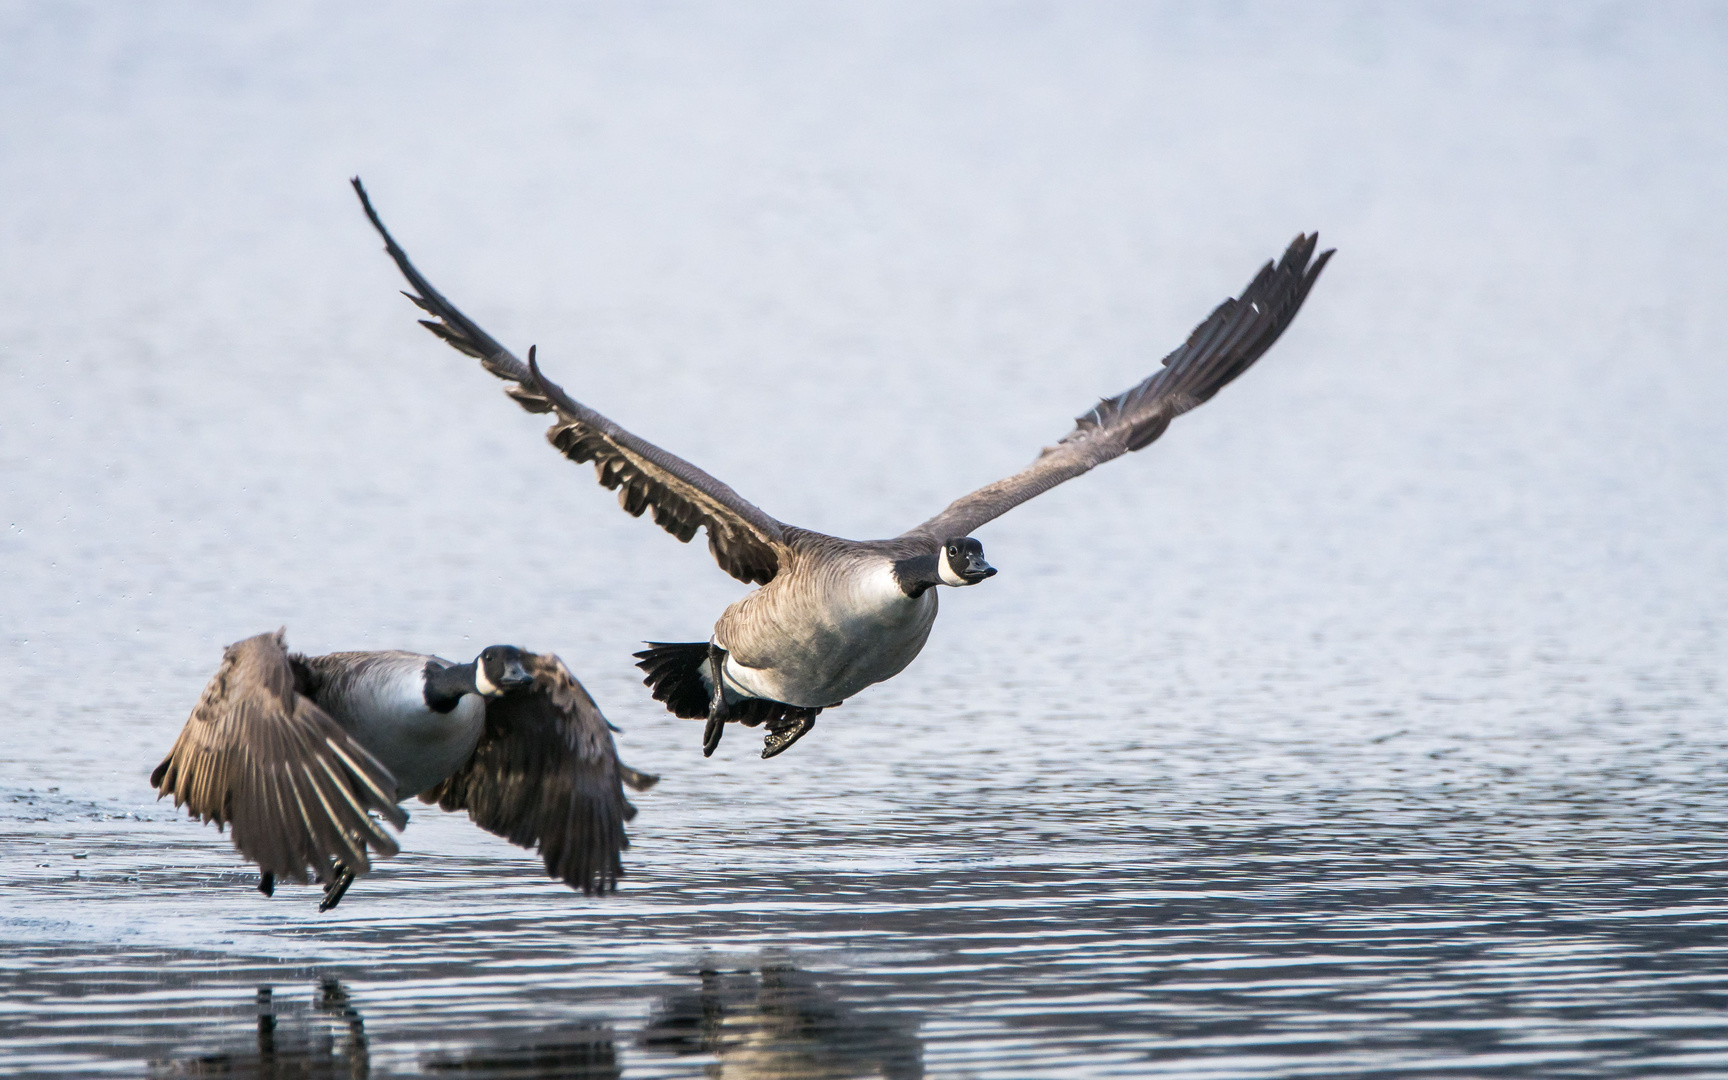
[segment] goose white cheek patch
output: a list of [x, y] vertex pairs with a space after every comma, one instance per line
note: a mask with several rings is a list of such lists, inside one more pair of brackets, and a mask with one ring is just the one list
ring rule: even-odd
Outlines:
[[489, 697], [498, 695], [498, 688], [491, 682], [486, 673], [484, 662], [476, 662], [475, 669], [475, 681], [479, 694]]
[[968, 585], [967, 581], [954, 571], [950, 563], [946, 547], [938, 554], [938, 569], [939, 577], [943, 584], [956, 587]]

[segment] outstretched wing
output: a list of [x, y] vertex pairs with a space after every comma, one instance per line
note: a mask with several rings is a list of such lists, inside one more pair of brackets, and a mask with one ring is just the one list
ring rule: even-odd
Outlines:
[[1191, 334], [1184, 344], [1166, 357], [1160, 369], [1137, 386], [1099, 404], [1076, 420], [1076, 427], [1055, 446], [1045, 448], [1036, 461], [1017, 474], [974, 491], [905, 535], [926, 535], [940, 541], [963, 536], [1042, 492], [1126, 453], [1142, 449], [1160, 436], [1174, 418], [1206, 401], [1255, 362], [1288, 327], [1333, 252], [1329, 250], [1313, 259], [1318, 234], [1298, 235], [1276, 265], [1268, 261], [1238, 298], [1225, 300]]
[[618, 761], [609, 725], [581, 684], [555, 655], [523, 654], [523, 664], [534, 677], [533, 685], [488, 701], [485, 731], [471, 758], [453, 776], [421, 797], [448, 810], [466, 809], [477, 825], [525, 848], [538, 847], [549, 875], [589, 895], [608, 891], [623, 873], [620, 854], [629, 845], [624, 826], [637, 812], [623, 795], [622, 782], [643, 790], [659, 778], [625, 767]]
[[388, 858], [400, 849], [372, 812], [402, 829], [408, 817], [395, 802], [396, 781], [391, 773], [309, 698], [297, 693], [282, 631], [253, 637], [230, 646], [168, 756], [151, 775], [151, 784], [202, 821], [231, 826], [234, 846], [267, 873], [298, 882], [332, 880], [337, 860], [359, 875], [370, 869], [368, 849]]
[[712, 553], [722, 569], [742, 581], [766, 584], [778, 571], [782, 524], [698, 467], [629, 432], [573, 399], [539, 372], [532, 348], [526, 365], [446, 300], [416, 269], [376, 214], [358, 177], [351, 180], [367, 216], [386, 243], [386, 250], [415, 291], [403, 294], [433, 317], [421, 324], [460, 351], [479, 359], [487, 371], [513, 384], [505, 391], [531, 413], [556, 412], [559, 421], [547, 431], [548, 441], [576, 463], [593, 461], [601, 485], [619, 491], [620, 504], [635, 517], [651, 509], [654, 522], [683, 542], [689, 542], [699, 527], [706, 528]]

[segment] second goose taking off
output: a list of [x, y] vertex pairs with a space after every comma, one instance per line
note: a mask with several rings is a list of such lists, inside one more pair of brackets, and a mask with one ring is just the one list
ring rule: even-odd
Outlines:
[[636, 814], [621, 785], [643, 790], [658, 779], [618, 762], [609, 723], [559, 657], [493, 645], [468, 665], [399, 650], [307, 656], [289, 652], [280, 630], [231, 644], [169, 754], [150, 776], [152, 785], [203, 821], [232, 826], [233, 843], [261, 872], [260, 891], [271, 896], [277, 877], [304, 882], [311, 876], [326, 886], [320, 911], [334, 907], [375, 856], [395, 856], [399, 847], [379, 819], [402, 829], [408, 818], [396, 803], [414, 794], [447, 810], [466, 809], [474, 823], [522, 847], [538, 847], [548, 874], [586, 893], [607, 892], [621, 875], [620, 852], [629, 845], [623, 824]]
[[707, 718], [703, 753], [711, 755], [728, 721], [768, 725], [763, 757], [781, 753], [810, 729], [818, 712], [902, 671], [922, 649], [937, 613], [937, 586], [968, 587], [995, 574], [971, 532], [1030, 498], [1158, 438], [1175, 417], [1204, 402], [1253, 364], [1288, 327], [1333, 252], [1315, 253], [1317, 235], [1299, 235], [1276, 264], [1267, 262], [1238, 298], [1224, 300], [1145, 381], [1085, 412], [1070, 432], [1020, 472], [963, 496], [940, 513], [891, 540], [851, 541], [792, 526], [775, 519], [696, 466], [633, 434], [575, 400], [541, 373], [531, 347], [526, 365], [446, 300], [418, 271], [389, 234], [357, 178], [352, 182], [368, 217], [415, 292], [408, 297], [433, 317], [422, 324], [507, 383], [506, 392], [530, 412], [556, 414], [547, 439], [571, 460], [594, 463], [602, 485], [619, 491], [621, 505], [635, 517], [651, 511], [654, 522], [685, 543], [705, 527], [711, 552], [723, 570], [742, 581], [762, 585], [723, 611], [708, 642], [652, 645], [637, 655], [655, 697], [680, 717]]

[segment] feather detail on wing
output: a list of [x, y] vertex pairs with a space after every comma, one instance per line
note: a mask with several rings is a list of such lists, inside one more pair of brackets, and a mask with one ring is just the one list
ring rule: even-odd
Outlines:
[[1165, 358], [1160, 369], [1136, 386], [1097, 405], [1076, 419], [1076, 427], [1021, 472], [968, 494], [905, 535], [924, 535], [942, 541], [966, 535], [1016, 506], [1061, 483], [1128, 452], [1142, 449], [1160, 436], [1174, 418], [1208, 400], [1262, 356], [1290, 324], [1333, 252], [1329, 250], [1313, 258], [1318, 234], [1298, 235], [1276, 265], [1268, 261], [1238, 298], [1227, 299], [1194, 329], [1185, 343]]
[[388, 858], [400, 849], [374, 813], [401, 829], [408, 817], [395, 801], [396, 780], [391, 773], [309, 698], [298, 694], [282, 631], [253, 637], [230, 646], [168, 756], [151, 775], [151, 784], [192, 815], [221, 826], [231, 825], [234, 846], [267, 873], [297, 882], [333, 880], [336, 861], [360, 875], [370, 869], [369, 851]]
[[589, 895], [613, 888], [623, 872], [620, 853], [629, 846], [624, 826], [637, 812], [622, 793], [624, 780], [641, 791], [658, 779], [620, 764], [608, 725], [595, 703], [557, 656], [524, 654], [523, 664], [534, 677], [533, 685], [488, 701], [485, 732], [468, 762], [447, 780], [420, 797], [447, 810], [465, 809], [477, 825], [524, 848], [538, 847], [548, 874]]
[[745, 582], [765, 584], [778, 572], [782, 524], [698, 467], [627, 431], [573, 399], [539, 372], [531, 348], [527, 365], [459, 311], [420, 274], [384, 226], [357, 177], [352, 182], [369, 220], [386, 243], [386, 250], [415, 291], [403, 294], [433, 318], [419, 320], [433, 333], [466, 355], [478, 358], [485, 370], [512, 384], [505, 392], [533, 413], [555, 412], [559, 421], [547, 432], [548, 441], [575, 462], [593, 462], [601, 485], [618, 491], [621, 506], [634, 517], [650, 511], [656, 524], [685, 543], [701, 528], [706, 528], [711, 552], [724, 571]]

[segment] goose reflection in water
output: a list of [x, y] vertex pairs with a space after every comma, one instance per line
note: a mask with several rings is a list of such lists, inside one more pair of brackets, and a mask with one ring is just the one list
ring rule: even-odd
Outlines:
[[720, 1063], [705, 1070], [707, 1076], [735, 1080], [848, 1080], [879, 1077], [885, 1080], [917, 1080], [923, 1076], [922, 1045], [916, 1034], [917, 1017], [903, 1013], [860, 1012], [844, 1004], [814, 976], [784, 962], [762, 964], [759, 975], [750, 971], [724, 972], [705, 966], [698, 972], [701, 985], [697, 992], [674, 992], [663, 999], [639, 1039], [642, 1049], [657, 1053], [715, 1055]]
[[257, 1038], [255, 1051], [210, 1053], [169, 1061], [151, 1062], [151, 1077], [207, 1076], [275, 1078], [364, 1078], [371, 1074], [364, 1023], [338, 980], [322, 980], [310, 1015], [303, 1006], [275, 1002], [271, 986], [260, 987], [257, 992]]
[[[784, 961], [763, 963], [757, 970], [722, 971], [706, 965], [694, 972], [699, 987], [672, 991], [660, 999], [639, 1039], [639, 1049], [649, 1057], [699, 1055], [719, 1059], [702, 1065], [703, 1076], [725, 1080], [921, 1080], [924, 1070], [915, 1014], [861, 1011], [846, 1004], [818, 978]], [[196, 1054], [150, 1064], [151, 1077], [214, 1076], [285, 1080], [359, 1080], [372, 1074], [369, 1042], [362, 1017], [339, 980], [325, 978], [310, 1003], [276, 1000], [269, 986], [257, 990], [256, 1046], [241, 1050]], [[539, 1029], [509, 1041], [425, 1053], [417, 1059], [421, 1074], [504, 1080], [621, 1080], [623, 1069], [610, 1028], [588, 1024]]]
[[[312, 1009], [274, 1000], [270, 986], [258, 989], [256, 1050], [211, 1053], [151, 1064], [151, 1077], [235, 1077], [265, 1080], [357, 1080], [371, 1076], [371, 1063], [363, 1019], [337, 979], [321, 981]], [[428, 1054], [419, 1063], [427, 1074], [506, 1080], [619, 1080], [622, 1074], [611, 1032], [602, 1027], [538, 1030], [530, 1044], [479, 1048], [459, 1052]]]

